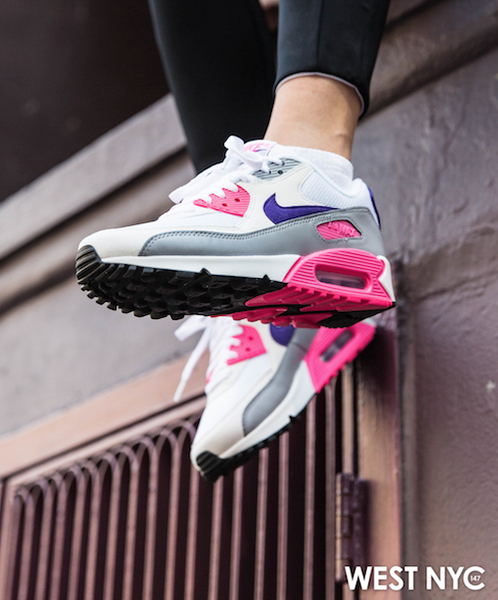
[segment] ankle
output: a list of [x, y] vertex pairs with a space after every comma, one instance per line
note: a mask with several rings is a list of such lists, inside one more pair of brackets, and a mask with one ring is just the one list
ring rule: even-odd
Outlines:
[[308, 75], [287, 80], [278, 88], [270, 122], [264, 138], [281, 144], [323, 150], [336, 153], [350, 160], [354, 134], [361, 108], [359, 97], [354, 89], [342, 82], [324, 76]]

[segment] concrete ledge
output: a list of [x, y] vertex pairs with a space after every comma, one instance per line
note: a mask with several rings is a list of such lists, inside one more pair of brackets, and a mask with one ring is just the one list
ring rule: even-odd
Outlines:
[[[97, 395], [78, 405], [22, 429], [13, 434], [0, 438], [0, 477], [5, 477], [53, 458], [63, 453], [116, 432], [123, 428], [150, 418], [156, 414], [182, 406], [173, 402], [173, 396], [187, 358], [181, 358], [151, 371], [129, 382]], [[204, 389], [207, 364], [207, 354], [197, 364], [187, 385], [182, 402], [201, 397]]]
[[382, 108], [484, 53], [498, 45], [498, 0], [446, 0], [418, 12], [392, 27], [386, 34], [382, 42], [375, 71], [373, 76], [371, 90], [372, 99], [370, 114]]

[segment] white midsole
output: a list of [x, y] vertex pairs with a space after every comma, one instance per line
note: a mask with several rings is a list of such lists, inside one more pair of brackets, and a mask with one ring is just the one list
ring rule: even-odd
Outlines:
[[212, 275], [236, 276], [262, 278], [266, 275], [273, 280], [282, 281], [287, 273], [300, 256], [292, 254], [277, 255], [225, 256], [191, 256], [187, 255], [145, 256], [119, 256], [102, 259], [104, 263], [116, 263], [163, 269], [182, 271], [199, 272], [203, 269], [207, 269]]
[[287, 425], [290, 421], [290, 417], [295, 417], [303, 410], [315, 394], [314, 387], [312, 383], [306, 363], [302, 361], [296, 373], [290, 389], [286, 396], [273, 412], [256, 428], [229, 449], [220, 455], [220, 458], [229, 458], [242, 452], [269, 438]]

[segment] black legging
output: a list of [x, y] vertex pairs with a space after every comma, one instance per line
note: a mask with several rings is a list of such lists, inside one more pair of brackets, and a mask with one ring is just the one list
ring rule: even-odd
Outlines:
[[223, 159], [223, 141], [232, 133], [244, 139], [262, 138], [267, 126], [272, 106], [274, 85], [290, 75], [303, 72], [327, 74], [341, 79], [356, 87], [363, 100], [365, 113], [369, 102], [369, 87], [390, 0], [280, 0], [279, 12], [278, 55], [276, 74], [271, 38], [258, 0], [149, 0], [157, 39], [170, 88], [175, 97], [186, 133], [190, 155], [198, 171]]

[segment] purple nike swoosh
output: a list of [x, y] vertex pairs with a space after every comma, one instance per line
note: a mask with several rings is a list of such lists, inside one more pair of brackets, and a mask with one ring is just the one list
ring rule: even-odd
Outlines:
[[287, 346], [290, 342], [295, 330], [295, 328], [291, 325], [282, 327], [280, 326], [275, 326], [272, 322], [270, 325], [270, 331], [271, 335], [275, 342], [283, 346]]
[[319, 205], [309, 206], [297, 206], [283, 207], [278, 204], [275, 198], [275, 193], [266, 200], [264, 207], [264, 212], [270, 220], [276, 224], [289, 220], [313, 214], [315, 214], [336, 209]]

